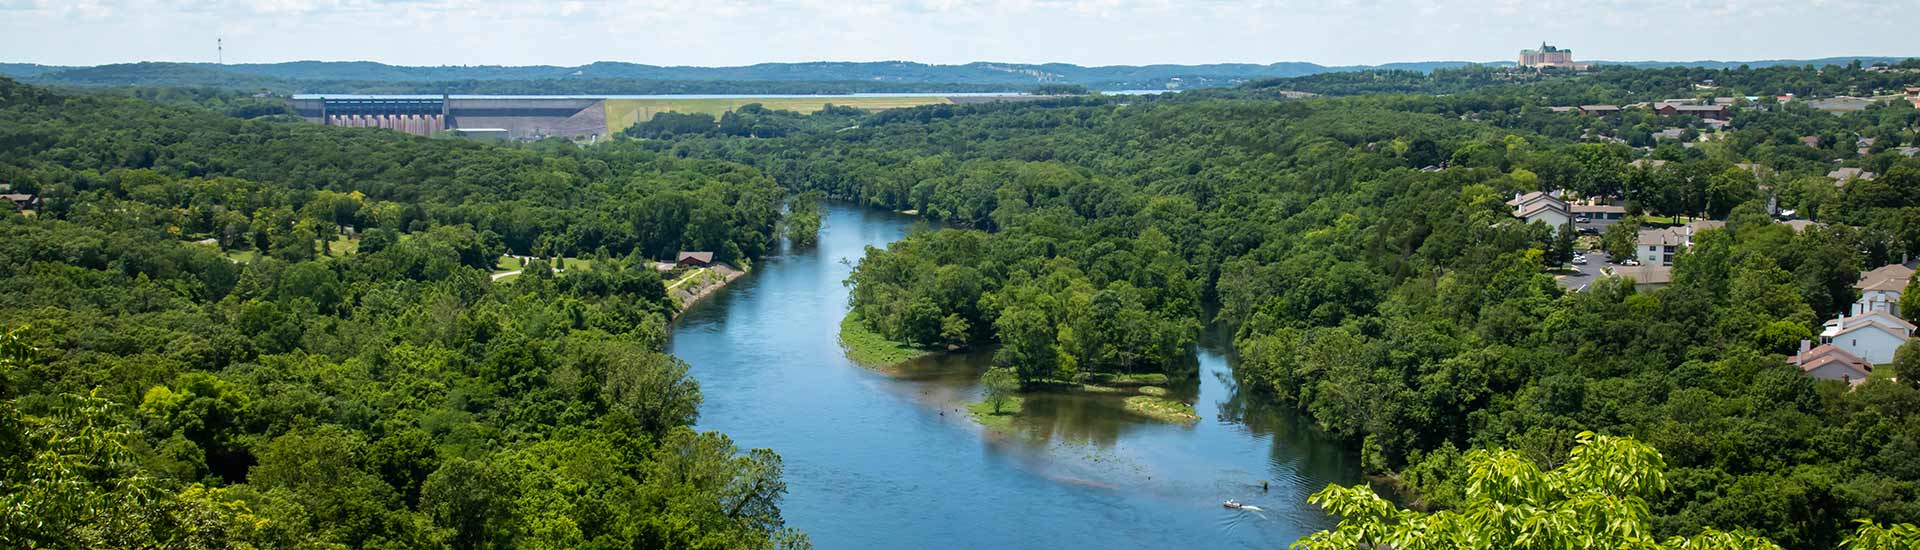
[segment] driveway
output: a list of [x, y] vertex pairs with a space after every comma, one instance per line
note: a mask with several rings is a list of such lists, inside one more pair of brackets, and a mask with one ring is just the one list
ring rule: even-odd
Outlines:
[[1583, 290], [1601, 275], [1601, 269], [1608, 264], [1608, 257], [1605, 252], [1597, 250], [1585, 251], [1588, 262], [1584, 265], [1572, 265], [1578, 272], [1561, 275], [1556, 275], [1556, 281], [1564, 288], [1571, 290]]

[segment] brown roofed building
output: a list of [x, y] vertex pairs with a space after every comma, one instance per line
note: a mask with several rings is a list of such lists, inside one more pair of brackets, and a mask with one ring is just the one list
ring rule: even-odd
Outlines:
[[11, 193], [0, 195], [10, 202], [16, 209], [21, 211], [38, 209], [40, 203], [39, 199], [36, 195], [28, 194]]
[[1656, 112], [1663, 116], [1682, 115], [1694, 116], [1699, 118], [1708, 119], [1723, 120], [1727, 118], [1727, 105], [1685, 105], [1666, 103], [1655, 108]]
[[705, 267], [712, 265], [713, 261], [713, 253], [706, 251], [680, 251], [676, 257], [675, 265], [680, 266]]
[[1854, 288], [1861, 291], [1861, 298], [1854, 303], [1851, 309], [1851, 315], [1860, 315], [1876, 311], [1886, 312], [1896, 315], [1901, 314], [1898, 304], [1901, 296], [1915, 274], [1915, 270], [1901, 264], [1891, 264], [1863, 273]]
[[1583, 105], [1578, 107], [1580, 112], [1583, 116], [1609, 116], [1619, 114], [1623, 109], [1616, 105]]
[[1788, 363], [1801, 369], [1804, 374], [1818, 379], [1839, 380], [1855, 385], [1864, 382], [1873, 369], [1871, 363], [1833, 344], [1824, 344], [1817, 347], [1811, 347], [1811, 342], [1802, 340], [1800, 353], [1788, 358]]

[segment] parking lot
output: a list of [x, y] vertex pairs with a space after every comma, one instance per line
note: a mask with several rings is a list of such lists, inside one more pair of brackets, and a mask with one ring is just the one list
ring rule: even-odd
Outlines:
[[1584, 251], [1586, 258], [1585, 265], [1576, 264], [1571, 266], [1576, 272], [1556, 276], [1557, 282], [1564, 288], [1572, 290], [1582, 290], [1589, 285], [1601, 275], [1601, 269], [1608, 264], [1608, 257], [1605, 252], [1596, 250]]

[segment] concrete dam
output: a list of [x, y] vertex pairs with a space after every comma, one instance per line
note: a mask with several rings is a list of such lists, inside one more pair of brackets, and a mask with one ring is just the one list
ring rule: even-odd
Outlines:
[[767, 108], [810, 113], [831, 105], [877, 110], [939, 104], [972, 103], [1045, 99], [1049, 97], [1010, 93], [988, 94], [892, 94], [802, 95], [553, 96], [395, 95], [303, 94], [293, 96], [288, 102], [295, 112], [309, 122], [337, 126], [383, 128], [423, 136], [451, 130], [467, 134], [518, 140], [561, 138], [588, 141], [607, 138], [663, 112], [722, 114], [749, 104], [760, 104]]
[[294, 111], [309, 122], [336, 126], [384, 128], [422, 136], [442, 131], [462, 129], [503, 133], [503, 137], [519, 140], [531, 140], [555, 137], [574, 139], [596, 139], [610, 135], [605, 115], [604, 100], [595, 98], [431, 96], [350, 96], [298, 95], [289, 100]]

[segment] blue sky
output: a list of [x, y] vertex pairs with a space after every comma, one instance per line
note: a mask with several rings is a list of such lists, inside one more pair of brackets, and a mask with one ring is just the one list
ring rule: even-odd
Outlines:
[[935, 63], [982, 61], [1116, 64], [1308, 61], [1330, 65], [1429, 60], [1503, 60], [1544, 40], [1575, 50], [1576, 59], [1661, 60], [1807, 58], [1849, 55], [1920, 55], [1912, 24], [1920, 19], [1920, 0], [1596, 0], [1590, 1], [1304, 0], [706, 0], [700, 1], [324, 0], [0, 0], [0, 61], [83, 65], [139, 61], [213, 61], [215, 37], [225, 38], [227, 62], [270, 62], [296, 60], [368, 60], [407, 65], [574, 65], [606, 60], [666, 65], [739, 65], [759, 62], [905, 60]]

